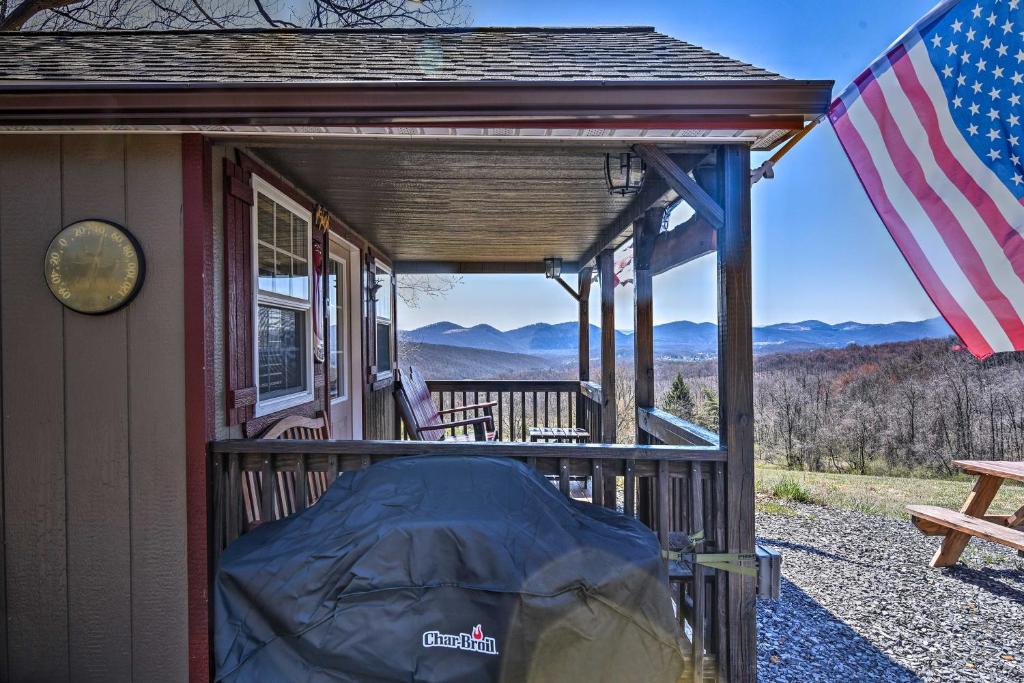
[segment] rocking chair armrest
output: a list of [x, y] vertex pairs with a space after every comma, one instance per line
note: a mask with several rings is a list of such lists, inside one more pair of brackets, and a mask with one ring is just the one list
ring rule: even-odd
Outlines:
[[444, 430], [456, 427], [467, 426], [489, 422], [493, 419], [489, 416], [481, 416], [472, 418], [448, 422], [442, 422], [441, 424], [417, 427], [417, 432], [431, 431], [436, 430]]
[[497, 401], [491, 401], [482, 403], [440, 410], [437, 411], [439, 415], [443, 415], [458, 412], [465, 412], [476, 409], [487, 409], [497, 406]]

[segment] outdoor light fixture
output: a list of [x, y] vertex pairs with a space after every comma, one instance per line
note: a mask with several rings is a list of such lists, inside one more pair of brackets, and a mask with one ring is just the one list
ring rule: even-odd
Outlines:
[[617, 155], [606, 154], [605, 162], [606, 180], [610, 194], [624, 196], [636, 194], [642, 186], [646, 169], [644, 161], [637, 156], [629, 152], [623, 152]]
[[562, 259], [552, 257], [544, 258], [545, 272], [545, 277], [551, 279], [555, 279], [560, 278], [562, 266]]

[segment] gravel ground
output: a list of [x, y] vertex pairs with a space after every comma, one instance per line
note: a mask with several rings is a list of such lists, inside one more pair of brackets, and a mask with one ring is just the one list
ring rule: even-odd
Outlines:
[[758, 542], [783, 553], [781, 601], [758, 601], [759, 681], [813, 683], [821, 681], [1024, 681], [1024, 560], [1010, 549], [973, 538], [957, 567], [941, 570], [927, 566], [941, 539], [922, 535], [908, 522], [855, 512], [792, 503], [793, 515], [757, 513]]

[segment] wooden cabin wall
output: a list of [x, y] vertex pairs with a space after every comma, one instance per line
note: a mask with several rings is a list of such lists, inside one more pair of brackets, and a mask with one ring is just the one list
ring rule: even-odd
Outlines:
[[[172, 135], [0, 135], [0, 358], [2, 362], [2, 493], [3, 497], [0, 613], [0, 681], [178, 681], [187, 680], [185, 433], [181, 140]], [[48, 242], [63, 225], [85, 218], [105, 218], [126, 227], [140, 240], [147, 262], [146, 280], [137, 298], [124, 309], [104, 316], [84, 316], [62, 308], [44, 284], [43, 263]]]

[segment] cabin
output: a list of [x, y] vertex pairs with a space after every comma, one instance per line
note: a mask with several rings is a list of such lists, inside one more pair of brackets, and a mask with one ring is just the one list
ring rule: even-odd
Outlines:
[[[751, 153], [777, 149], [826, 111], [833, 83], [789, 79], [643, 27], [333, 30], [142, 31], [4, 34], [0, 40], [0, 318], [2, 469], [0, 679], [8, 681], [207, 681], [212, 677], [210, 580], [219, 552], [250, 527], [253, 513], [268, 519], [316, 502], [310, 473], [327, 480], [384, 459], [416, 454], [484, 454], [526, 461], [567, 492], [578, 481], [594, 502], [640, 518], [670, 550], [681, 535], [694, 535], [707, 563], [677, 561], [674, 574], [691, 680], [755, 680], [755, 578], [733, 570], [755, 559], [751, 306]], [[407, 368], [397, 353], [396, 280], [397, 275], [523, 273], [559, 280], [579, 301], [579, 377], [570, 381], [429, 381], [438, 410], [490, 402], [496, 440], [417, 440], [396, 397]], [[654, 408], [652, 276], [706, 255], [718, 259], [720, 431], [715, 435]], [[615, 315], [634, 316], [636, 433], [616, 433]], [[631, 241], [636, 269], [632, 312], [615, 311], [613, 253]], [[259, 439], [288, 415], [326, 421], [331, 438]], [[591, 287], [599, 289], [601, 349], [589, 349]], [[582, 429], [587, 438], [529, 440], [533, 427]], [[693, 218], [670, 226], [666, 216], [679, 201], [691, 205]], [[603, 361], [591, 376], [591, 352]]]

